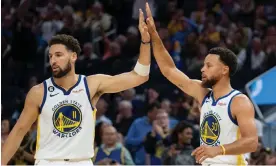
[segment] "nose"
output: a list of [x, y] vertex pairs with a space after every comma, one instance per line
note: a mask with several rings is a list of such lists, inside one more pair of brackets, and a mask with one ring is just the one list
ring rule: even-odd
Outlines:
[[56, 60], [53, 55], [50, 59], [50, 64], [52, 65], [56, 65]]
[[201, 69], [202, 74], [205, 70], [205, 67], [203, 66]]

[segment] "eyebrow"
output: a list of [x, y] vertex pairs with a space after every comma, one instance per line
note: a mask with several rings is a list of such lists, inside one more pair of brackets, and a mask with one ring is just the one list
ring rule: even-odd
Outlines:
[[[55, 54], [59, 53], [63, 54], [64, 53], [58, 51], [53, 54]], [[52, 55], [50, 52], [49, 55]]]

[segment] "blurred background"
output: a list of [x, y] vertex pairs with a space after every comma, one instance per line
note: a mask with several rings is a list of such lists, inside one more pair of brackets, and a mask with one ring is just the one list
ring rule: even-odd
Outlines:
[[[1, 139], [2, 145], [19, 117], [23, 107], [26, 94], [30, 88], [51, 76], [51, 72], [48, 60], [48, 50], [47, 43], [54, 34], [71, 34], [80, 41], [82, 52], [76, 63], [77, 73], [87, 75], [99, 73], [114, 75], [132, 70], [138, 58], [140, 42], [140, 35], [137, 28], [138, 20], [138, 8], [144, 11], [145, 0], [1, 0], [1, 7], [1, 91]], [[253, 165], [276, 165], [276, 71], [276, 5], [275, 0], [147, 0], [151, 8], [159, 34], [165, 46], [174, 60], [178, 68], [194, 79], [200, 79], [200, 69], [209, 49], [216, 46], [226, 47], [235, 52], [238, 57], [239, 71], [232, 80], [232, 86], [248, 95], [254, 104], [256, 112], [256, 121], [259, 138], [259, 146], [257, 151], [247, 155], [248, 162]], [[96, 153], [93, 159], [94, 164], [149, 165], [192, 165], [196, 163], [190, 154], [192, 150], [199, 146], [199, 113], [200, 105], [189, 96], [180, 91], [163, 77], [154, 59], [151, 66], [150, 80], [141, 86], [115, 94], [107, 94], [101, 97], [97, 105], [97, 114], [95, 143]], [[9, 163], [15, 165], [34, 164], [34, 159], [36, 136], [36, 123], [24, 138], [20, 148]], [[104, 146], [113, 147], [112, 155], [106, 157], [102, 150]]]

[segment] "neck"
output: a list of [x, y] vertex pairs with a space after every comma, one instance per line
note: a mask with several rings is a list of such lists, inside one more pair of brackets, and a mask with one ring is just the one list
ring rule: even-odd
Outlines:
[[112, 144], [105, 144], [105, 148], [114, 148], [116, 144], [116, 143]]
[[130, 112], [129, 114], [124, 114], [126, 115], [123, 117], [128, 118], [132, 117], [132, 115]]
[[53, 77], [53, 78], [55, 82], [58, 86], [62, 87], [67, 90], [71, 88], [71, 87], [75, 85], [78, 80], [78, 74], [77, 76], [74, 72], [70, 72], [64, 76], [60, 78], [57, 78]]
[[217, 82], [212, 88], [213, 90], [213, 94], [216, 101], [219, 97], [223, 96], [228, 93], [233, 89], [230, 84], [230, 78], [223, 78]]

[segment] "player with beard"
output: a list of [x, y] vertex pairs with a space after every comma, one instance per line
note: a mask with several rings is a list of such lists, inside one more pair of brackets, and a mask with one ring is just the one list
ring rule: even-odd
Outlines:
[[167, 79], [178, 87], [184, 92], [193, 97], [200, 103], [202, 103], [201, 109], [200, 130], [200, 138], [201, 146], [194, 150], [192, 154], [195, 156], [197, 162], [204, 165], [221, 164], [227, 164], [234, 165], [247, 164], [243, 154], [255, 151], [258, 144], [258, 140], [256, 128], [254, 120], [254, 108], [250, 100], [243, 94], [231, 87], [230, 79], [235, 73], [237, 69], [237, 57], [233, 52], [225, 48], [214, 48], [210, 50], [204, 61], [204, 65], [201, 70], [202, 74], [202, 80], [195, 80], [191, 79], [181, 71], [177, 69], [170, 55], [164, 46], [157, 32], [151, 12], [147, 2], [146, 4], [147, 20], [146, 20], [149, 32], [151, 36], [154, 56], [162, 73]]
[[53, 37], [49, 43], [49, 57], [52, 70], [53, 76], [42, 83], [32, 88], [27, 95], [24, 108], [18, 121], [7, 139], [3, 148], [1, 159], [2, 165], [6, 165], [19, 147], [24, 136], [37, 119], [37, 141], [35, 159], [35, 164], [44, 165], [52, 164], [56, 165], [71, 164], [81, 165], [82, 164], [92, 164], [91, 158], [94, 156], [94, 137], [96, 117], [96, 104], [101, 95], [105, 93], [115, 93], [138, 86], [148, 80], [150, 68], [150, 37], [144, 19], [142, 11], [140, 10], [139, 28], [141, 35], [140, 57], [132, 71], [113, 76], [100, 74], [88, 76], [79, 75], [75, 73], [75, 63], [81, 51], [80, 46], [77, 40], [71, 36], [67, 35], [58, 35]]

